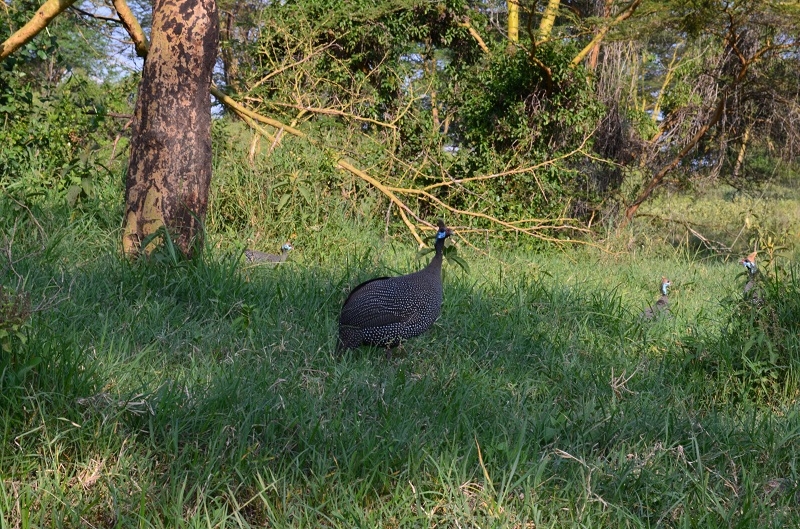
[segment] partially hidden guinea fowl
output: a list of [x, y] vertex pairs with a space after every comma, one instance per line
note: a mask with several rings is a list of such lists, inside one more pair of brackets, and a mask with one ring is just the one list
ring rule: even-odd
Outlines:
[[286, 242], [281, 248], [281, 254], [277, 255], [258, 251], [250, 249], [246, 249], [244, 253], [246, 261], [250, 263], [270, 262], [273, 263], [281, 263], [285, 261], [289, 252], [294, 249], [290, 242]]
[[655, 304], [655, 305], [644, 310], [641, 316], [645, 319], [652, 319], [657, 315], [664, 311], [668, 311], [668, 289], [671, 285], [671, 283], [666, 277], [662, 277], [660, 288], [661, 295]]
[[743, 292], [745, 298], [750, 297], [750, 301], [755, 304], [760, 305], [762, 301], [761, 295], [757, 287], [758, 277], [758, 271], [756, 263], [756, 258], [757, 252], [755, 251], [739, 261], [739, 263], [745, 267], [748, 273], [748, 280], [744, 287]]
[[749, 293], [755, 286], [755, 277], [757, 273], [756, 258], [757, 252], [755, 251], [739, 261], [746, 269], [749, 275], [748, 281], [745, 285], [744, 290], [744, 294]]
[[443, 295], [441, 273], [445, 240], [453, 232], [439, 219], [435, 243], [435, 255], [429, 264], [421, 270], [404, 276], [374, 278], [359, 285], [350, 292], [340, 312], [337, 353], [364, 345], [372, 345], [386, 348], [387, 357], [391, 357], [391, 349], [398, 346], [402, 341], [421, 335], [433, 325], [440, 315]]

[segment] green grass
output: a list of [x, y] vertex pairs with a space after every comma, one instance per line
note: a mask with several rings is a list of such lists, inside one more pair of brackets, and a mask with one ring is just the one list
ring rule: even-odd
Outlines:
[[[242, 244], [212, 235], [209, 253], [195, 263], [131, 264], [116, 257], [117, 231], [106, 217], [44, 209], [30, 212], [43, 225], [43, 238], [26, 213], [2, 204], [4, 234], [15, 232], [14, 267], [3, 267], [2, 284], [15, 288], [22, 279], [34, 306], [50, 301], [28, 321], [26, 344], [12, 337], [13, 350], [4, 354], [0, 379], [0, 510], [3, 527], [785, 527], [800, 526], [800, 416], [797, 379], [787, 375], [781, 392], [752, 392], [754, 381], [720, 359], [743, 348], [728, 332], [740, 304], [735, 301], [744, 281], [738, 265], [680, 249], [612, 255], [588, 249], [545, 255], [502, 250], [488, 257], [460, 249], [472, 272], [446, 265], [444, 313], [432, 331], [410, 342], [389, 362], [379, 350], [364, 348], [338, 358], [333, 355], [338, 310], [350, 287], [379, 272], [403, 273], [419, 267], [410, 241], [385, 241], [371, 229], [333, 214], [315, 230], [297, 229], [297, 249], [282, 266], [247, 268], [226, 249]], [[672, 316], [646, 323], [638, 315], [655, 298], [662, 274], [672, 279]]]
[[[794, 184], [787, 182], [783, 184], [769, 183], [749, 192], [737, 191], [725, 185], [721, 185], [696, 193], [664, 193], [651, 202], [643, 206], [641, 220], [650, 225], [641, 231], [640, 239], [645, 240], [667, 241], [673, 245], [701, 251], [729, 249], [747, 255], [755, 245], [762, 251], [766, 243], [787, 248], [797, 245], [800, 240], [800, 193]], [[688, 225], [694, 232], [687, 230]]]

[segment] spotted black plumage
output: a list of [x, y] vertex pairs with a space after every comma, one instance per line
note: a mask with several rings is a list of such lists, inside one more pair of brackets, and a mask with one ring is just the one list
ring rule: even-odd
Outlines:
[[644, 310], [641, 316], [645, 319], [652, 319], [657, 315], [664, 311], [668, 311], [668, 289], [671, 285], [671, 283], [666, 277], [662, 277], [660, 288], [661, 295], [654, 305]]
[[352, 289], [340, 312], [337, 352], [365, 345], [383, 346], [389, 349], [397, 346], [404, 340], [421, 335], [431, 327], [439, 317], [442, 303], [442, 287], [441, 272], [444, 244], [451, 232], [440, 219], [436, 237], [434, 257], [426, 267], [414, 273], [397, 277], [379, 277], [365, 282]]
[[288, 255], [289, 251], [293, 250], [293, 247], [289, 241], [281, 247], [281, 254], [277, 255], [258, 251], [249, 249], [246, 249], [244, 253], [246, 261], [252, 263], [267, 262], [276, 263], [280, 263], [285, 261]]

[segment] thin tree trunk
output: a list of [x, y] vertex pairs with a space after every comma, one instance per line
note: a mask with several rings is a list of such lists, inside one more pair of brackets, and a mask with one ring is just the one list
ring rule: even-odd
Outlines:
[[511, 44], [518, 42], [519, 38], [519, 0], [508, 0], [507, 4], [508, 14], [508, 38]]
[[[600, 50], [600, 43], [598, 40], [594, 45], [590, 53], [589, 58], [589, 62], [588, 67], [590, 71], [595, 71], [599, 60]], [[610, 17], [611, 11], [611, 0], [603, 0], [603, 10], [602, 17], [606, 19]]]
[[210, 94], [211, 73], [215, 62], [219, 35], [219, 22], [215, 0], [155, 0], [150, 49], [145, 63], [136, 106], [125, 194], [126, 207], [123, 222], [123, 249], [126, 254], [134, 256], [147, 249], [141, 247], [143, 240], [164, 226], [180, 250], [187, 256], [193, 255], [194, 243], [202, 241], [202, 222], [206, 213], [211, 175]]
[[560, 0], [548, 0], [548, 3], [543, 14], [537, 33], [537, 44], [546, 41], [550, 37], [560, 5]]
[[739, 177], [743, 165], [753, 123], [751, 122], [747, 124], [747, 125], [743, 133], [741, 145], [737, 154], [737, 158], [732, 173], [732, 178], [734, 182]]
[[661, 108], [661, 104], [666, 93], [667, 93], [667, 89], [677, 69], [676, 64], [678, 56], [678, 52], [680, 48], [680, 43], [674, 45], [673, 55], [669, 65], [660, 90], [656, 99], [651, 116], [652, 122], [657, 123], [660, 118]]

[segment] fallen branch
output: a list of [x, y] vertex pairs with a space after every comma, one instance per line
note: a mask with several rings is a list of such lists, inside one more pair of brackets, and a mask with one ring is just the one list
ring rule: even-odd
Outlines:
[[[667, 218], [652, 214], [644, 213], [640, 213], [639, 216], [641, 217], [657, 219], [663, 222], [677, 224], [683, 226], [687, 231], [693, 235], [709, 250], [722, 254], [729, 254], [732, 250], [732, 246], [727, 246], [721, 242], [715, 241], [705, 236], [697, 230], [692, 227], [692, 223], [681, 219]], [[706, 225], [706, 227], [719, 229], [719, 227]], [[694, 225], [700, 227], [703, 225], [694, 224]]]
[[382, 127], [389, 128], [396, 130], [397, 126], [393, 123], [388, 123], [377, 120], [371, 118], [367, 118], [339, 110], [330, 108], [321, 108], [285, 103], [274, 102], [268, 104], [280, 107], [292, 108], [309, 112], [316, 114], [330, 115], [334, 115], [369, 123]]
[[[411, 208], [397, 197], [389, 188], [343, 159], [336, 160], [337, 166], [355, 175], [375, 187], [391, 200], [400, 210], [402, 219], [417, 242], [421, 245], [425, 244], [414, 226], [405, 215], [404, 211], [413, 214]], [[276, 120], [261, 115], [248, 109], [223, 93], [213, 85], [210, 92], [227, 106], [231, 108], [240, 115], [262, 122], [300, 138], [304, 138], [315, 146], [318, 142], [301, 131], [283, 124]], [[431, 227], [433, 227], [431, 223], [423, 222]], [[414, 215], [417, 220], [421, 220]]]

